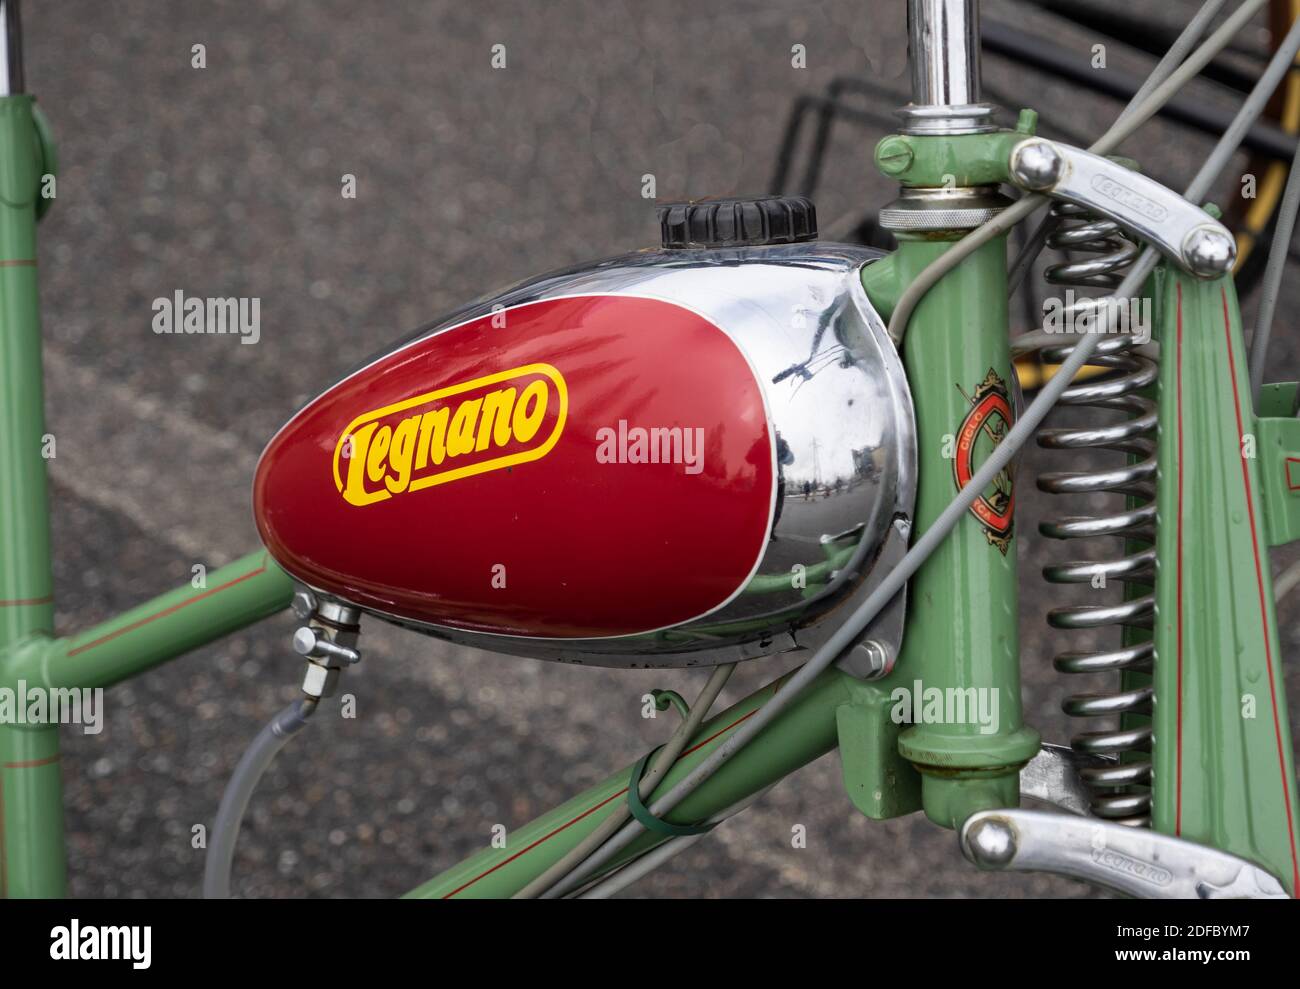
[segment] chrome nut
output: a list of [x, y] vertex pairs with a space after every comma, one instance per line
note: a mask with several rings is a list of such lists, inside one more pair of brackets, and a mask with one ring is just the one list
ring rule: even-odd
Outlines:
[[312, 617], [317, 607], [317, 600], [313, 592], [308, 589], [300, 587], [294, 591], [291, 607], [294, 613], [299, 619], [305, 621]]
[[1205, 278], [1212, 278], [1226, 273], [1234, 264], [1236, 257], [1236, 245], [1232, 237], [1222, 227], [1206, 225], [1196, 228], [1189, 232], [1182, 246], [1182, 253], [1186, 265], [1193, 274]]
[[308, 662], [302, 685], [302, 693], [317, 700], [334, 695], [341, 674], [337, 667], [326, 667], [314, 662]]
[[877, 679], [886, 675], [894, 669], [895, 661], [894, 651], [889, 644], [873, 639], [859, 644], [854, 648], [855, 658], [863, 659], [863, 666], [867, 671], [864, 675], [864, 679]]
[[974, 822], [965, 836], [964, 844], [968, 852], [968, 856], [976, 866], [982, 869], [999, 869], [1004, 867], [1014, 859], [1016, 852], [1016, 840], [1014, 830], [1007, 821], [997, 818], [986, 818]]
[[1030, 139], [1019, 144], [1013, 149], [1010, 161], [1010, 171], [1016, 183], [1034, 191], [1041, 191], [1049, 189], [1059, 181], [1064, 167], [1064, 159], [1051, 143], [1042, 139]]

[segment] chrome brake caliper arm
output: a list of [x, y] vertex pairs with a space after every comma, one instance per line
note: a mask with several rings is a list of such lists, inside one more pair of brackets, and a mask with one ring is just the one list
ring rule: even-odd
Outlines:
[[1080, 206], [1114, 221], [1130, 233], [1152, 245], [1181, 268], [1202, 278], [1214, 278], [1230, 270], [1236, 255], [1235, 241], [1228, 229], [1195, 204], [1156, 181], [1104, 157], [1069, 145], [1035, 137], [1020, 142], [1011, 149], [1008, 166], [1012, 182], [1024, 189]]
[[960, 846], [967, 859], [981, 869], [1048, 872], [1074, 878], [1136, 897], [1205, 899], [1228, 898], [1289, 898], [1278, 879], [1249, 861], [1220, 850], [1142, 828], [1129, 827], [1097, 819], [1020, 809], [982, 811], [969, 817], [960, 831]]

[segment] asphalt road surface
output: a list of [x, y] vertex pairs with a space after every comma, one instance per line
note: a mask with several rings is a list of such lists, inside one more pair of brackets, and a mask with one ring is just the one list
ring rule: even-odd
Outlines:
[[[40, 263], [47, 359], [58, 630], [69, 633], [188, 580], [196, 562], [214, 568], [257, 545], [249, 507], [251, 467], [270, 434], [304, 401], [400, 332], [506, 284], [549, 269], [656, 243], [652, 204], [641, 196], [644, 174], [655, 175], [658, 199], [765, 192], [790, 101], [853, 73], [905, 90], [902, 2], [452, 2], [64, 0], [25, 6], [27, 80], [56, 128], [62, 163], [56, 204], [41, 229]], [[238, 846], [235, 890], [246, 897], [395, 896], [485, 844], [495, 823], [516, 827], [664, 739], [669, 724], [639, 718], [640, 696], [657, 685], [694, 695], [703, 674], [598, 671], [465, 651], [371, 622], [364, 633], [364, 664], [347, 675], [358, 718], [322, 717], [278, 759], [255, 797]], [[300, 671], [286, 614], [112, 690], [102, 734], [64, 733], [70, 892], [90, 897], [197, 896], [203, 862], [191, 829], [210, 820], [240, 752], [268, 717], [294, 695]], [[953, 836], [915, 817], [875, 825], [854, 812], [843, 794], [834, 753], [801, 771], [629, 895], [695, 897], [1088, 896], [1083, 885], [1045, 877], [981, 877], [960, 859]], [[1025, 596], [1021, 627], [1027, 718], [1055, 741], [1068, 733], [1050, 655], [1067, 644], [1044, 627], [1043, 612], [1061, 600], [1036, 575], [1062, 548], [1018, 539]], [[261, 341], [248, 347], [234, 337], [160, 336], [151, 331], [152, 300], [181, 290], [192, 295], [260, 297]], [[1046, 133], [1096, 135], [1119, 107], [995, 58], [986, 67], [990, 85], [1041, 110]], [[818, 203], [823, 225], [894, 193], [869, 162], [879, 131], [836, 130]], [[1209, 146], [1208, 139], [1156, 123], [1131, 148], [1151, 174], [1181, 187]], [[1098, 39], [1005, 0], [989, 0], [985, 10], [1086, 53]], [[1285, 285], [1273, 363], [1279, 377], [1296, 377], [1296, 284]], [[794, 664], [790, 658], [753, 662], [737, 673], [723, 700], [737, 698]], [[1053, 506], [1022, 482], [1018, 531], [1028, 533]], [[1124, 2], [1161, 23], [1181, 23], [1194, 3]], [[1149, 60], [1112, 41], [1108, 64], [1140, 70]], [[1282, 614], [1287, 648], [1296, 651], [1297, 614]], [[1051, 459], [1034, 449], [1021, 467], [1027, 477]], [[806, 826], [807, 848], [791, 848], [793, 825]], [[791, 66], [792, 45], [806, 46], [806, 69]], [[356, 199], [340, 195], [344, 174], [356, 177]], [[505, 45], [506, 67], [492, 68], [493, 45]], [[206, 68], [192, 67], [194, 45], [205, 45]], [[1287, 687], [1299, 702], [1294, 661]]]

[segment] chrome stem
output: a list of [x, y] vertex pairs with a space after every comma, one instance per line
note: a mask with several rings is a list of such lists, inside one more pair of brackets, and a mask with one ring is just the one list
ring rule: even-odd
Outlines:
[[0, 32], [4, 33], [0, 41], [0, 97], [24, 92], [21, 25], [19, 11], [19, 0], [0, 0]]
[[898, 112], [904, 119], [904, 132], [917, 134], [952, 134], [975, 133], [994, 129], [991, 106], [981, 103], [979, 0], [908, 0], [909, 52], [912, 83], [912, 103]]
[[980, 48], [978, 18], [978, 0], [909, 0], [908, 22], [913, 101], [917, 105], [950, 106], [971, 104], [980, 102]]

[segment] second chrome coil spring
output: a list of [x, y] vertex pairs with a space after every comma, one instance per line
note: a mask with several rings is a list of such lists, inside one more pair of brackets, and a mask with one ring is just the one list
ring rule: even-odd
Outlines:
[[[1044, 428], [1037, 434], [1040, 447], [1065, 451], [1101, 450], [1117, 455], [1115, 467], [1041, 474], [1037, 486], [1045, 492], [1091, 499], [1106, 495], [1120, 503], [1088, 515], [1073, 515], [1043, 521], [1038, 530], [1056, 539], [1117, 539], [1124, 549], [1107, 559], [1073, 561], [1043, 569], [1047, 581], [1060, 584], [1091, 584], [1098, 594], [1113, 581], [1125, 588], [1120, 603], [1058, 607], [1048, 614], [1049, 625], [1062, 630], [1088, 630], [1117, 625], [1123, 638], [1114, 649], [1060, 652], [1054, 659], [1055, 668], [1066, 674], [1107, 674], [1119, 678], [1130, 672], [1151, 673], [1153, 647], [1144, 631], [1152, 628], [1154, 597], [1137, 589], [1149, 589], [1155, 578], [1154, 548], [1157, 406], [1142, 393], [1157, 380], [1156, 360], [1138, 349], [1138, 342], [1132, 332], [1107, 335], [1089, 360], [1095, 376], [1072, 383], [1059, 400], [1063, 406], [1094, 408], [1108, 421], [1098, 425]], [[1081, 772], [1092, 793], [1093, 811], [1100, 817], [1136, 826], [1150, 823], [1151, 731], [1145, 717], [1134, 720], [1125, 716], [1151, 714], [1152, 688], [1129, 684], [1105, 693], [1076, 693], [1062, 702], [1064, 711], [1075, 718], [1110, 718], [1111, 726], [1077, 733], [1070, 744], [1089, 764]], [[1048, 239], [1049, 246], [1085, 255], [1047, 268], [1049, 282], [1113, 290], [1139, 251], [1110, 221], [1096, 219], [1074, 206], [1059, 204], [1052, 210], [1059, 226]], [[1037, 350], [1048, 364], [1060, 364], [1074, 347], [1072, 338], [1041, 331], [1020, 338], [1018, 352]], [[1073, 316], [1098, 322], [1099, 302], [1087, 299], [1065, 308]]]

